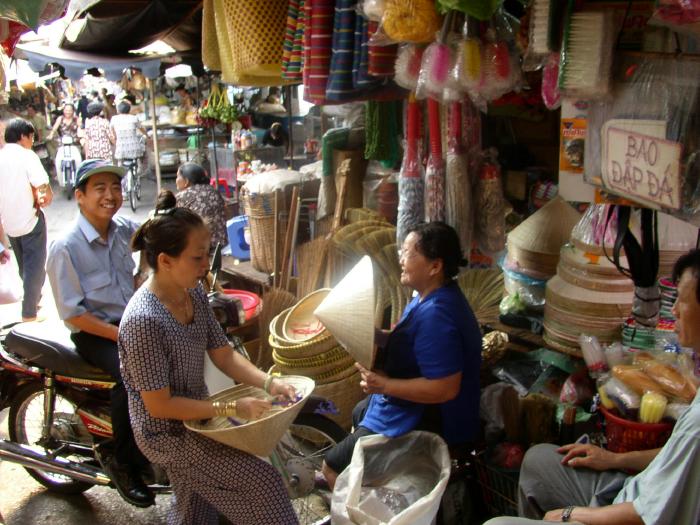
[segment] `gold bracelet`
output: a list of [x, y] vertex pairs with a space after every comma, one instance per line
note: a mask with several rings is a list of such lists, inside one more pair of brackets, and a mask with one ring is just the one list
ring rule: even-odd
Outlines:
[[237, 406], [236, 400], [224, 402], [222, 401], [214, 401], [212, 404], [214, 411], [215, 416], [222, 417], [236, 416], [237, 414], [236, 410]]
[[263, 384], [263, 389], [267, 394], [271, 395], [270, 389], [273, 381], [275, 378], [272, 374], [268, 374]]

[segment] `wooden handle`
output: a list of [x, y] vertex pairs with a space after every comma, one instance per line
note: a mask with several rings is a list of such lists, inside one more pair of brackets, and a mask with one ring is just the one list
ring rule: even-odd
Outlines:
[[295, 186], [293, 189], [290, 206], [285, 237], [285, 242], [282, 257], [282, 264], [280, 270], [280, 278], [277, 283], [284, 288], [285, 280], [288, 281], [288, 277], [286, 274], [292, 249], [293, 236], [295, 227], [294, 223], [294, 219], [297, 214], [298, 203], [299, 199], [299, 188]]
[[273, 238], [274, 236], [273, 259], [273, 287], [276, 287], [279, 283], [279, 225], [280, 191], [275, 189], [274, 194], [273, 206], [274, 222], [274, 231]]

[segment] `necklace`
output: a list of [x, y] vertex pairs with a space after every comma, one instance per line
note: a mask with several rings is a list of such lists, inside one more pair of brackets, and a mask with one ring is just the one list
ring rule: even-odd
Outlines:
[[183, 290], [183, 296], [181, 301], [175, 301], [170, 296], [159, 289], [154, 289], [154, 286], [149, 286], [153, 292], [161, 301], [173, 314], [177, 313], [184, 314], [184, 319], [189, 319], [194, 314], [191, 311], [191, 303], [189, 294], [187, 290]]

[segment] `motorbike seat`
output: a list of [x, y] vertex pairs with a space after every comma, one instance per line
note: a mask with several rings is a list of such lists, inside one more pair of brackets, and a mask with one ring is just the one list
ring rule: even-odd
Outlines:
[[75, 346], [70, 337], [70, 330], [61, 321], [44, 321], [38, 322], [20, 323], [12, 328], [6, 336], [5, 345], [7, 350], [21, 356], [37, 367], [48, 369], [57, 374], [84, 379], [109, 382], [115, 379], [102, 370], [87, 363], [78, 353]]

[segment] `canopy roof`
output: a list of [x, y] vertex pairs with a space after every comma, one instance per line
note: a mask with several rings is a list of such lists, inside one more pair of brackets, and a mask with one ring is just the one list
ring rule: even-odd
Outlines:
[[201, 48], [202, 0], [102, 0], [77, 12], [60, 44], [61, 48], [74, 51], [85, 51], [116, 56], [123, 55], [132, 50], [147, 46], [157, 40], [163, 41], [179, 52], [199, 52]]
[[66, 77], [77, 81], [84, 75], [86, 70], [95, 67], [100, 67], [107, 79], [116, 82], [120, 80], [124, 69], [131, 67], [139, 68], [147, 78], [156, 78], [160, 73], [161, 60], [165, 57], [159, 56], [138, 56], [114, 57], [81, 52], [34, 44], [21, 44], [16, 47], [15, 57], [27, 59], [30, 67], [33, 71], [40, 72], [49, 64], [58, 63], [64, 68]]

